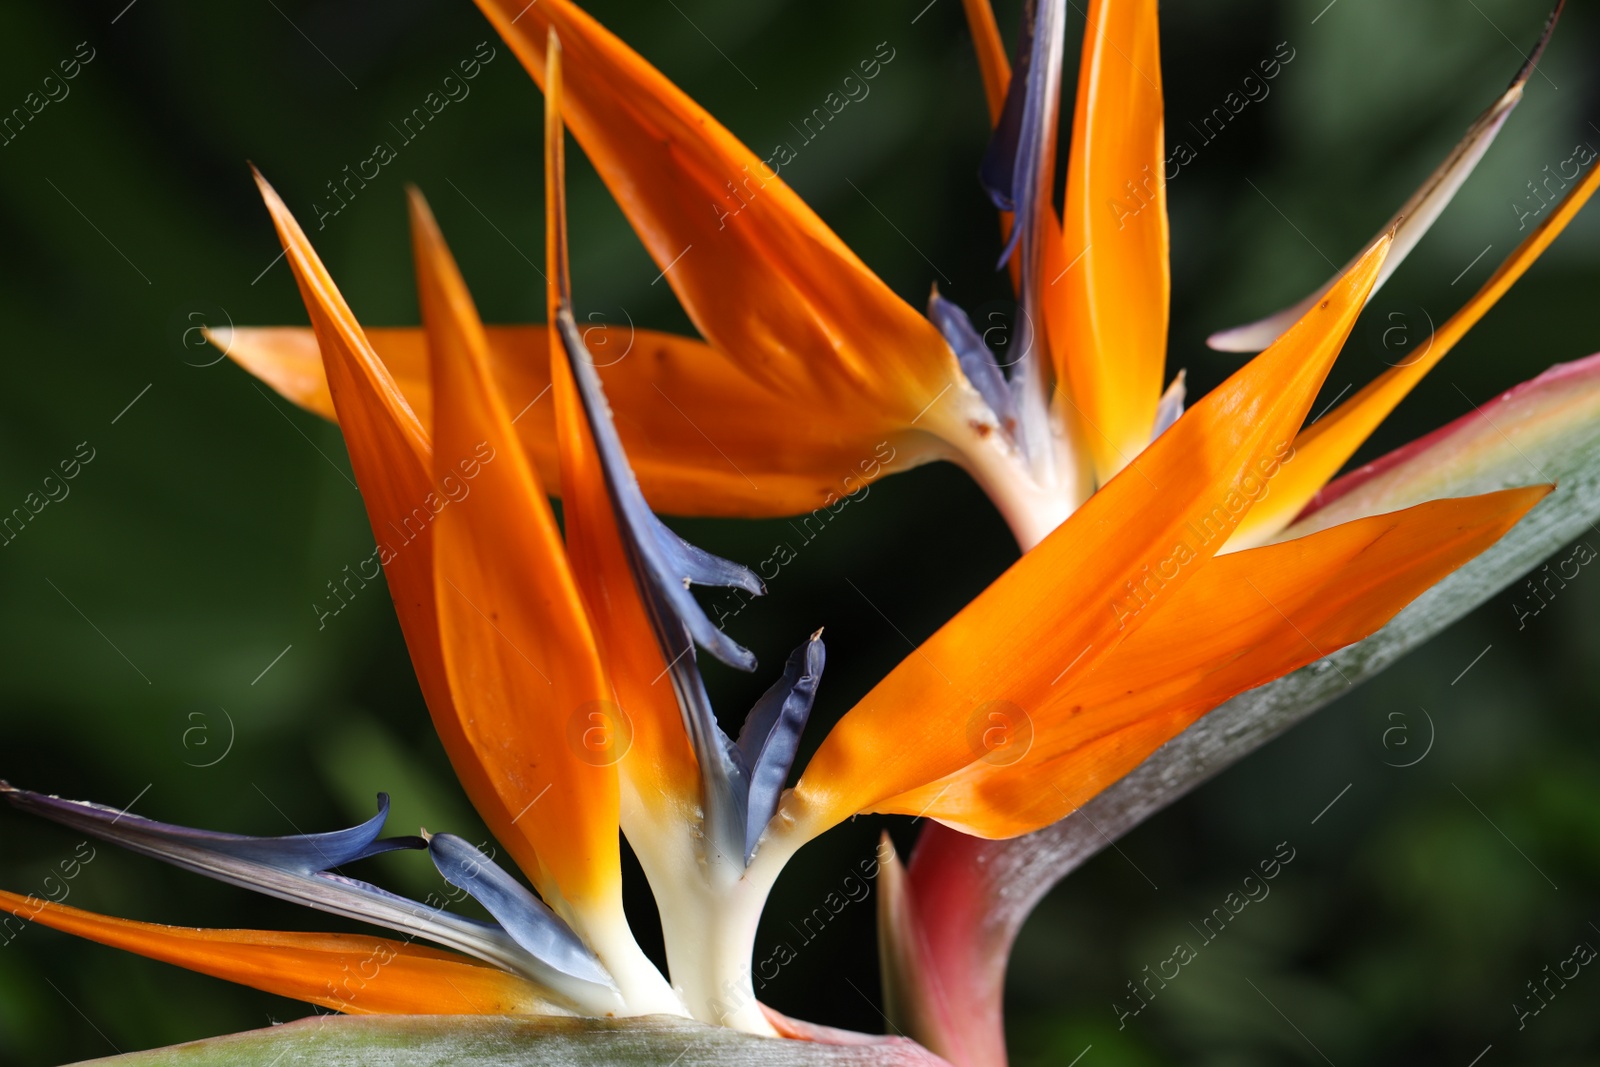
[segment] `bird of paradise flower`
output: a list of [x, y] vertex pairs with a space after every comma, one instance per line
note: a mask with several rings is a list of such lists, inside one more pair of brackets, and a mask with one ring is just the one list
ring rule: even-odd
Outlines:
[[[0, 784], [11, 804], [199, 873], [397, 931], [407, 939], [160, 927], [0, 894], [14, 915], [221, 977], [350, 1013], [677, 1014], [754, 1033], [813, 1034], [756, 1002], [748, 966], [758, 918], [779, 872], [804, 844], [860, 812], [923, 815], [961, 834], [1003, 839], [1042, 828], [1073, 812], [1218, 703], [1372, 634], [1411, 600], [1498, 539], [1548, 492], [1548, 485], [1436, 500], [1323, 528], [1293, 522], [1377, 423], [1553, 240], [1594, 189], [1587, 176], [1437, 336], [1427, 358], [1389, 372], [1308, 430], [1301, 424], [1363, 305], [1465, 177], [1519, 96], [1531, 62], [1405, 212], [1304, 305], [1216, 341], [1264, 351], [1185, 411], [1181, 380], [1163, 390], [1168, 281], [1165, 193], [1131, 222], [1094, 207], [1163, 153], [1155, 0], [1090, 3], [1062, 217], [1051, 208], [1065, 4], [1029, 0], [1014, 78], [984, 0], [966, 0], [996, 131], [982, 173], [999, 209], [1025, 318], [1025, 356], [1001, 375], [959, 309], [935, 294], [924, 318], [897, 297], [774, 175], [725, 229], [704, 206], [761, 161], [653, 68], [568, 0], [479, 4], [545, 92], [547, 326], [485, 328], [420, 193], [410, 195], [422, 330], [363, 330], [277, 193], [257, 176], [313, 324], [310, 330], [239, 330], [216, 338], [235, 359], [295, 400], [340, 422], [375, 532], [404, 521], [462, 457], [493, 448], [473, 496], [445, 510], [384, 567], [427, 706], [465, 791], [538, 894], [458, 836], [381, 837], [387, 798], [372, 821], [335, 833], [264, 839], [192, 830]], [[712, 624], [688, 590], [694, 584], [762, 591], [752, 572], [681, 541], [650, 510], [736, 516], [797, 513], [825, 502], [834, 471], [887, 433], [916, 460], [956, 460], [989, 492], [1027, 550], [1019, 561], [902, 662], [833, 727], [792, 788], [787, 786], [825, 660], [820, 632], [801, 643], [734, 739], [720, 729], [696, 667], [698, 650], [747, 671], [755, 657]], [[564, 124], [587, 152], [706, 340], [645, 334], [648, 357], [598, 368], [570, 311], [564, 207]], [[425, 850], [444, 877], [480, 901], [494, 921], [463, 920], [336, 872], [382, 851]], [[622, 912], [618, 830], [637, 852], [663, 918], [668, 976], [639, 950]], [[995, 707], [1022, 714], [1033, 733], [1026, 753], [999, 761], [969, 737], [968, 724]], [[649, 398], [671, 387], [737, 462], [715, 461]], [[517, 426], [507, 400], [547, 377], [555, 402]], [[560, 486], [564, 529], [545, 497]]]

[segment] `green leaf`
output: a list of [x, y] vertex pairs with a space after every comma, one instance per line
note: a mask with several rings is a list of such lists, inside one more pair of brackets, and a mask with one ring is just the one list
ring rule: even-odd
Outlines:
[[877, 1067], [942, 1067], [943, 1062], [906, 1039], [874, 1039], [871, 1044], [838, 1045], [758, 1037], [669, 1017], [595, 1020], [492, 1016], [335, 1016], [315, 1016], [280, 1026], [89, 1062], [122, 1067], [391, 1067], [563, 1067], [654, 1065], [661, 1067], [834, 1067], [838, 1065], [873, 1065]]
[[941, 959], [960, 965], [924, 966], [915, 974], [885, 973], [890, 1003], [927, 1003], [932, 995], [913, 986], [937, 972], [939, 1001], [961, 1007], [942, 1017], [948, 1033], [916, 1032], [912, 1016], [899, 1022], [907, 1031], [959, 1064], [981, 1062], [957, 1054], [957, 1048], [1004, 1048], [999, 1027], [1004, 968], [1019, 928], [1045, 893], [1079, 865], [1150, 816], [1387, 666], [1481, 604], [1600, 520], [1600, 355], [1555, 367], [1437, 431], [1331, 484], [1319, 495], [1314, 510], [1278, 536], [1280, 541], [1369, 515], [1397, 510], [1431, 499], [1478, 494], [1521, 485], [1555, 482], [1557, 488], [1499, 542], [1414, 601], [1373, 636], [1220, 705], [1151, 755], [1140, 766], [1083, 806], [1082, 815], [1007, 841], [983, 841], [929, 825], [910, 863], [912, 881], [930, 885], [919, 922], [942, 926]]

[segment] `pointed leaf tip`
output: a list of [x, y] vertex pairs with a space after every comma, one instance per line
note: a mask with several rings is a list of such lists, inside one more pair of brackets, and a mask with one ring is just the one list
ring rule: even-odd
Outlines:
[[1518, 87], [1526, 83], [1531, 77], [1552, 37], [1557, 24], [1564, 10], [1566, 0], [1559, 0], [1547, 18], [1540, 37], [1533, 48], [1528, 54], [1524, 64], [1512, 79], [1511, 87]]

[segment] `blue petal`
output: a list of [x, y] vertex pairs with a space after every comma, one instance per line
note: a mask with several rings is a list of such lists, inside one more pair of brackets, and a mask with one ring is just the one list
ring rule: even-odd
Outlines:
[[698, 670], [691, 667], [689, 671], [669, 671], [701, 777], [706, 843], [712, 850], [730, 858], [742, 855], [747, 817], [747, 801], [749, 790], [748, 766], [737, 746], [719, 726]]
[[935, 284], [930, 295], [927, 314], [955, 353], [963, 373], [988, 404], [1007, 435], [1013, 434], [1016, 424], [1016, 408], [1010, 385], [994, 360], [991, 352], [963, 309], [941, 296]]
[[798, 749], [800, 737], [808, 719], [826, 659], [820, 629], [808, 642], [791, 653], [783, 676], [754, 705], [741, 731], [738, 746], [749, 772], [745, 850], [746, 866], [752, 860], [765, 828], [775, 813]]
[[426, 939], [517, 973], [530, 974], [536, 961], [502, 929], [384, 891], [365, 882], [306, 866], [327, 859], [333, 867], [395, 848], [426, 848], [421, 838], [377, 839], [387, 807], [387, 797], [381, 797], [379, 816], [349, 830], [290, 838], [250, 837], [204, 831], [162, 823], [100, 805], [66, 800], [26, 791], [0, 781], [0, 795], [16, 807], [140, 853], [235, 886]]
[[93, 832], [102, 827], [107, 837], [138, 851], [148, 851], [141, 844], [161, 843], [205, 851], [300, 874], [336, 868], [378, 854], [399, 849], [421, 849], [427, 846], [420, 838], [407, 837], [378, 840], [391, 805], [388, 793], [377, 794], [378, 813], [370, 819], [346, 830], [285, 836], [253, 836], [222, 833], [167, 824], [92, 803], [71, 801], [18, 789], [0, 781], [0, 792], [17, 808]]
[[558, 314], [559, 331], [607, 482], [608, 494], [638, 583], [650, 607], [658, 638], [669, 656], [679, 654], [677, 647], [668, 651], [669, 629], [686, 630], [697, 645], [728, 665], [747, 671], [755, 669], [756, 658], [715, 626], [687, 588], [691, 583], [741, 588], [758, 595], [766, 591], [758, 578], [748, 569], [689, 545], [663, 524], [648, 507], [621, 444], [592, 359], [565, 304]]
[[[1001, 114], [989, 141], [979, 169], [979, 180], [995, 207], [1004, 211], [1016, 211], [1016, 167], [1022, 133], [1035, 24], [1034, 12], [1035, 0], [1029, 0], [1024, 6], [1015, 62]], [[1010, 243], [1002, 260], [1009, 254]]]
[[1053, 142], [1058, 111], [1064, 24], [1064, 0], [1026, 0], [1017, 57], [1002, 114], [980, 169], [980, 179], [997, 207], [1015, 212], [1014, 224], [998, 264], [1003, 267], [1026, 232], [1031, 231], [1038, 210], [1039, 170], [1054, 167], [1054, 155], [1046, 150]]
[[563, 975], [607, 987], [614, 986], [612, 977], [591, 950], [548, 906], [481, 851], [459, 836], [439, 833], [428, 840], [429, 855], [444, 878], [479, 901], [523, 949], [544, 964]]
[[754, 595], [765, 595], [765, 586], [749, 568], [710, 553], [682, 539], [677, 533], [658, 521], [657, 526], [658, 541], [671, 566], [672, 573], [681, 575], [687, 584], [742, 589]]
[[559, 333], [604, 473], [608, 494], [636, 584], [656, 635], [701, 774], [708, 846], [729, 856], [742, 856], [746, 821], [747, 774], [735, 747], [718, 725], [699, 672], [695, 652], [696, 644], [731, 666], [753, 671], [756, 658], [713, 625], [687, 588], [692, 583], [734, 586], [755, 593], [765, 592], [758, 578], [747, 569], [691, 546], [662, 524], [648, 508], [618, 438], [601, 385], [569, 306], [564, 301], [556, 314]]

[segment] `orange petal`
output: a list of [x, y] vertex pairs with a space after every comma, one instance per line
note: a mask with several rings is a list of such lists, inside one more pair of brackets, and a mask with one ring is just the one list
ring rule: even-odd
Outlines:
[[1153, 615], [1159, 616], [1185, 582], [1205, 566], [1273, 475], [1363, 303], [1388, 246], [1381, 240], [1324, 301], [1271, 347], [1195, 405], [1127, 468], [881, 681], [828, 735], [795, 790], [793, 815], [817, 830], [958, 770], [981, 757], [967, 735], [995, 700], [1035, 709], [1048, 701], [1056, 684], [1072, 685]]
[[1063, 265], [1045, 281], [1046, 317], [1058, 374], [1081, 418], [1102, 482], [1119, 470], [1148, 444], [1163, 383], [1170, 295], [1169, 238], [1164, 169], [1164, 124], [1156, 0], [1093, 0], [1089, 6], [1080, 71], [1063, 220]]
[[[660, 834], [662, 823], [686, 826], [698, 823], [699, 775], [665, 659], [637, 585], [607, 487], [606, 475], [573, 374], [564, 357], [550, 362], [566, 538], [573, 569], [588, 604], [623, 715], [598, 714], [582, 736], [595, 740], [595, 757], [625, 760], [620, 767], [642, 802], [652, 826], [628, 830]], [[547, 288], [548, 351], [561, 351], [557, 314], [570, 298], [565, 209], [564, 130], [561, 117], [562, 80], [558, 47], [553, 45], [545, 112], [546, 160], [546, 275], [556, 283]], [[626, 749], [615, 750], [619, 729], [626, 732]], [[648, 860], [652, 851], [641, 841], [639, 853]]]
[[[282, 240], [313, 325], [331, 393], [378, 545], [379, 557], [431, 717], [459, 780], [489, 827], [525, 869], [537, 869], [533, 848], [516, 821], [526, 803], [501, 797], [502, 747], [470, 734], [452, 694], [442, 652], [434, 572], [435, 509], [429, 503], [450, 498], [435, 489], [432, 476], [432, 446], [422, 423], [364, 334], [294, 218], [272, 188], [257, 174], [258, 184]], [[426, 354], [413, 352], [403, 370], [427, 369]]]
[[1240, 692], [1274, 679], [1374, 633], [1414, 598], [1496, 541], [1550, 490], [1543, 486], [1425, 503], [1409, 509], [1346, 523], [1303, 538], [1218, 558], [1181, 589], [1168, 609], [1124, 642], [1080, 683], [1053, 694], [1029, 712], [1030, 730], [1010, 708], [998, 711], [1005, 736], [990, 739], [1020, 746], [1015, 757], [997, 744], [984, 759], [943, 780], [888, 801], [876, 810], [933, 817], [967, 833], [997, 839], [1029, 832], [1065, 817], [1142, 762], [1155, 749], [1208, 711]]
[[[778, 176], [796, 150], [785, 144], [765, 163], [647, 62], [568, 0], [479, 0], [479, 5], [537, 82], [545, 84], [545, 34], [555, 27], [568, 57], [564, 114], [568, 125], [678, 296], [699, 332], [754, 378], [792, 399], [798, 417], [828, 417], [882, 434], [903, 429], [945, 391], [963, 383], [954, 356], [932, 325], [877, 278]], [[892, 61], [895, 53], [880, 51], [873, 63]]]
[[1285, 528], [1349, 459], [1375, 429], [1425, 375], [1458, 343], [1535, 261], [1581, 209], [1600, 184], [1600, 166], [1595, 166], [1504, 262], [1472, 298], [1434, 334], [1423, 350], [1409, 362], [1390, 368], [1347, 401], [1311, 425], [1295, 441], [1295, 462], [1286, 466], [1268, 498], [1255, 508], [1231, 541], [1230, 550], [1263, 543]]
[[583, 760], [569, 733], [591, 709], [609, 705], [612, 695], [545, 491], [521, 449], [514, 426], [492, 378], [486, 338], [464, 283], [420, 194], [410, 197], [419, 294], [429, 340], [434, 402], [434, 478], [439, 487], [433, 551], [436, 600], [449, 683], [468, 738], [478, 752], [494, 754], [486, 767], [501, 804], [517, 813], [516, 826], [537, 857], [535, 862], [517, 858], [553, 909], [611, 903], [620, 891], [616, 771], [613, 765]]
[[283, 396], [303, 408], [332, 421], [337, 421], [337, 413], [329, 390], [321, 353], [313, 330], [301, 327], [219, 327], [206, 329], [205, 337], [228, 357]]
[[[327, 419], [338, 422], [315, 330], [299, 327], [225, 327], [208, 329], [205, 335], [233, 361], [292, 402]], [[432, 405], [425, 333], [417, 327], [362, 328], [364, 339], [425, 432], [431, 424]], [[523, 377], [510, 368], [514, 385]]]
[[431, 494], [431, 446], [426, 431], [371, 345], [296, 221], [271, 186], [257, 173], [258, 185], [281, 238], [313, 325], [316, 347], [321, 351], [327, 387], [340, 419], [351, 461], [379, 548], [379, 556], [415, 669], [436, 729], [456, 771], [476, 808], [503, 842], [514, 842], [513, 816], [493, 791], [480, 756], [463, 732], [444, 670], [435, 605], [432, 559], [433, 517], [425, 503]]
[[[882, 431], [877, 426], [852, 423], [850, 412], [808, 409], [754, 381], [714, 348], [692, 338], [623, 326], [588, 325], [583, 329], [614, 410], [615, 421], [645, 495], [657, 513], [754, 518], [796, 515], [829, 505], [888, 474], [938, 458], [921, 435]], [[493, 375], [527, 452], [547, 488], [559, 482], [552, 409], [546, 394], [550, 381], [546, 326], [486, 326]], [[309, 329], [290, 327], [210, 330], [210, 336], [230, 357], [292, 401], [324, 417], [334, 417], [315, 337]], [[424, 333], [418, 328], [369, 328], [365, 335], [424, 427], [431, 424], [432, 400]]]
[[362, 935], [202, 929], [161, 925], [113, 918], [0, 890], [0, 910], [70, 934], [218, 978], [350, 1014], [507, 1014], [548, 1013], [554, 1010], [530, 983], [510, 974], [457, 955], [389, 939]]

